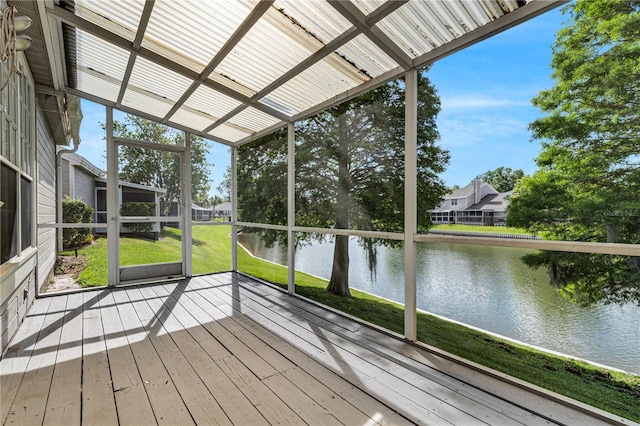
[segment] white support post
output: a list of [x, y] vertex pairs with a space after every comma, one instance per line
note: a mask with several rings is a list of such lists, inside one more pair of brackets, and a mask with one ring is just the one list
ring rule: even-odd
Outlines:
[[119, 218], [118, 163], [118, 149], [113, 138], [113, 109], [110, 107], [106, 107], [106, 140], [107, 162], [107, 215], [108, 261], [107, 265], [108, 273], [108, 284], [110, 288], [119, 285], [119, 240], [120, 222]]
[[237, 240], [237, 154], [238, 150], [236, 146], [231, 149], [231, 204], [232, 244], [231, 250], [232, 264], [232, 271], [238, 272]]
[[183, 176], [182, 183], [182, 194], [181, 198], [184, 202], [182, 225], [183, 223], [182, 242], [182, 255], [183, 275], [186, 277], [192, 277], [192, 217], [191, 212], [192, 200], [191, 187], [192, 189], [191, 149], [191, 134], [185, 131], [185, 152], [181, 156], [181, 160], [183, 164], [181, 168], [181, 172]]
[[405, 310], [404, 333], [406, 339], [413, 341], [417, 340], [416, 287], [416, 244], [413, 237], [417, 232], [417, 71], [413, 69], [405, 72], [405, 193], [404, 220], [405, 294]]
[[294, 123], [288, 123], [288, 181], [287, 190], [288, 210], [287, 214], [288, 240], [288, 294], [295, 294], [295, 235], [293, 229], [295, 225], [295, 128]]

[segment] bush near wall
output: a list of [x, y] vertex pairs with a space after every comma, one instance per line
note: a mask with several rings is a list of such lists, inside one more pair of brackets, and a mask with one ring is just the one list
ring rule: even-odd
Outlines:
[[[148, 202], [126, 202], [121, 204], [120, 215], [123, 216], [155, 216], [156, 207], [156, 203]], [[140, 233], [151, 232], [153, 229], [153, 223], [123, 223], [132, 233]]]
[[[63, 219], [63, 223], [91, 223], [93, 216], [95, 210], [80, 199], [73, 199], [66, 195], [62, 202]], [[63, 245], [64, 249], [77, 248], [89, 242], [91, 238], [91, 228], [76, 228], [74, 229], [63, 229]]]

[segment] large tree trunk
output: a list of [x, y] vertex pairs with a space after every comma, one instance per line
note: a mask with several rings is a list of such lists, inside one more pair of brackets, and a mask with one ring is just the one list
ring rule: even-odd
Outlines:
[[349, 288], [349, 236], [338, 235], [335, 239], [333, 263], [332, 272], [327, 291], [333, 294], [350, 297], [351, 296]]
[[[346, 134], [346, 126], [345, 117], [343, 113], [339, 118], [338, 159], [339, 169], [336, 199], [337, 203], [336, 210], [336, 229], [349, 229], [349, 196], [351, 188], [350, 182], [349, 163], [349, 142]], [[334, 254], [332, 272], [327, 291], [333, 294], [350, 297], [349, 282], [349, 237], [338, 235], [335, 239]]]

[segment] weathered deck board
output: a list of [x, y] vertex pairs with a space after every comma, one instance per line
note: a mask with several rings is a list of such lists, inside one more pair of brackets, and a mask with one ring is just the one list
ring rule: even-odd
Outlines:
[[37, 300], [0, 363], [0, 424], [241, 424], [358, 424], [379, 425], [406, 424], [599, 424], [601, 420], [541, 395], [502, 382], [493, 377], [377, 331], [238, 274], [227, 273], [147, 286], [136, 286], [49, 297]]
[[[294, 335], [293, 339], [302, 338], [320, 348], [328, 348], [314, 355], [330, 365], [340, 359], [344, 377], [357, 383], [365, 383], [369, 393], [388, 404], [394, 405], [394, 401], [402, 401], [402, 407], [411, 420], [420, 424], [434, 423], [439, 424], [475, 424], [482, 423], [481, 416], [483, 412], [466, 405], [476, 405], [472, 400], [462, 407], [453, 406], [446, 399], [447, 395], [437, 398], [392, 374], [373, 362], [382, 361], [373, 352], [368, 355], [376, 361], [358, 354], [358, 348], [347, 340], [335, 335], [326, 329], [322, 329], [323, 333], [318, 333], [314, 330], [315, 326], [303, 317], [288, 312], [281, 307], [267, 301], [257, 300], [261, 297], [250, 293], [236, 290], [236, 295], [244, 306], [251, 308], [254, 312], [245, 312], [249, 317], [261, 316], [261, 323], [266, 326], [266, 321], [271, 322], [272, 326], [278, 326], [282, 329], [286, 328]], [[233, 291], [228, 287], [216, 287], [214, 291], [227, 292], [231, 296]], [[505, 423], [507, 419], [503, 417], [501, 423]], [[467, 410], [479, 416], [468, 414]]]
[[102, 322], [110, 368], [113, 388], [119, 423], [125, 425], [139, 425], [156, 424], [152, 408], [142, 379], [132, 351], [127, 339], [112, 293], [109, 293], [100, 303]]
[[33, 351], [44, 322], [51, 300], [52, 299], [37, 301], [24, 320], [22, 325], [18, 330], [7, 350], [0, 364], [0, 374], [2, 379], [0, 381], [0, 424], [4, 424], [11, 409], [30, 360]]
[[81, 414], [81, 406], [82, 348], [82, 319], [83, 299], [82, 294], [77, 293], [67, 296], [66, 312], [63, 325], [49, 397], [47, 402], [43, 425], [71, 425], [80, 424]]
[[[352, 327], [353, 322], [334, 314], [329, 313], [325, 316], [326, 310], [309, 304], [301, 300], [291, 300], [290, 304], [296, 306], [285, 314], [293, 314], [333, 332], [338, 339], [348, 340], [351, 344], [341, 346], [350, 347], [353, 354], [363, 354], [368, 358], [374, 353], [373, 361], [377, 365], [392, 373], [399, 378], [418, 387], [431, 395], [435, 395], [457, 406], [466, 405], [485, 421], [492, 423], [501, 423], [507, 421], [504, 416], [509, 417], [509, 422], [520, 422], [526, 424], [549, 424], [549, 422], [523, 409], [516, 407], [505, 407], [503, 401], [438, 371], [401, 354], [392, 349], [396, 342], [403, 346], [401, 342], [394, 338], [376, 333], [366, 327]], [[260, 286], [261, 295], [260, 299], [278, 304], [287, 296], [278, 290], [272, 288], [270, 293], [264, 291], [265, 286]], [[250, 280], [240, 279], [238, 284], [253, 291], [256, 286]], [[373, 332], [372, 339], [367, 338], [368, 332]], [[267, 307], [272, 306], [266, 303]]]
[[105, 338], [102, 326], [102, 316], [100, 308], [100, 299], [107, 296], [109, 291], [84, 293], [84, 308], [82, 313], [83, 323], [83, 360], [82, 383], [82, 424], [118, 424], [118, 418], [112, 384], [111, 373], [108, 356], [106, 350]]
[[194, 369], [163, 325], [163, 320], [170, 315], [170, 308], [161, 304], [156, 311], [149, 305], [143, 293], [138, 288], [127, 289], [127, 294], [133, 297], [132, 301], [141, 322], [144, 326], [155, 349], [164, 364], [196, 424], [230, 424], [229, 420], [220, 407], [218, 403], [203, 383]]
[[26, 370], [5, 424], [28, 425], [37, 425], [42, 424], [46, 404], [50, 389], [61, 332], [61, 324], [66, 306], [67, 297], [62, 297], [51, 301], [43, 323], [43, 327], [39, 334], [38, 339], [35, 345]]
[[157, 422], [161, 425], [184, 425], [195, 424], [183, 400], [149, 338], [124, 288], [112, 293], [122, 323], [126, 324], [125, 331], [128, 343], [132, 350], [147, 392]]
[[[264, 385], [261, 381], [242, 361], [237, 355], [232, 353], [224, 346], [215, 339], [204, 339], [200, 341], [205, 345], [207, 350], [212, 356], [218, 366], [226, 376], [230, 378], [244, 397], [254, 405], [267, 422], [274, 424], [297, 424], [302, 421], [281, 399]], [[216, 323], [208, 322], [205, 327], [212, 336], [220, 336], [221, 330], [216, 327]], [[189, 329], [192, 330], [197, 329], [197, 326]]]
[[[495, 377], [490, 376], [464, 365], [451, 361], [419, 347], [406, 344], [399, 340], [366, 327], [353, 328], [353, 322], [341, 316], [299, 299], [291, 298], [277, 289], [264, 285], [243, 276], [237, 278], [238, 284], [252, 290], [256, 289], [264, 300], [279, 301], [286, 299], [287, 303], [296, 306], [291, 312], [300, 312], [312, 321], [317, 322], [319, 317], [323, 326], [346, 338], [359, 342], [378, 355], [388, 358], [392, 363], [417, 373], [429, 380], [449, 388], [462, 395], [466, 395], [494, 410], [504, 413], [515, 420], [527, 424], [548, 424], [553, 421], [563, 424], [585, 424], [593, 421], [591, 415], [551, 400], [543, 395], [537, 394], [519, 386], [510, 385]], [[230, 281], [231, 277], [220, 274], [209, 279]], [[353, 332], [351, 336], [341, 332], [350, 328]], [[509, 400], [513, 404], [505, 406], [504, 400]], [[308, 311], [312, 316], [305, 315], [303, 311]]]
[[[192, 315], [207, 327], [210, 327], [215, 336], [222, 343], [255, 374], [262, 379], [266, 379], [280, 373], [289, 378], [293, 376], [297, 380], [289, 380], [306, 394], [316, 393], [317, 398], [312, 398], [330, 412], [339, 412], [342, 420], [349, 424], [357, 424], [376, 423], [373, 419], [369, 418], [352, 405], [348, 404], [338, 395], [342, 390], [338, 385], [335, 393], [329, 390], [311, 376], [293, 373], [300, 370], [297, 365], [256, 337], [236, 322], [234, 318], [222, 318], [217, 322], [212, 322], [212, 318], [209, 314], [215, 310], [215, 305], [210, 305], [201, 292], [190, 292], [179, 301]], [[273, 368], [265, 368], [263, 363], [267, 363]], [[219, 318], [220, 312], [212, 314]], [[340, 382], [344, 385], [348, 385], [345, 381]]]
[[[158, 296], [150, 306], [155, 306], [159, 303], [172, 304], [171, 314], [164, 319], [164, 326], [170, 332], [179, 331], [172, 334], [175, 342], [191, 365], [198, 366], [197, 374], [232, 423], [237, 424], [268, 424], [259, 412], [240, 391], [231, 379], [226, 376], [214, 360], [233, 356], [223, 347], [180, 305], [178, 300], [174, 298], [160, 286], [155, 286], [146, 290], [155, 292]], [[185, 329], [188, 333], [178, 332]]]

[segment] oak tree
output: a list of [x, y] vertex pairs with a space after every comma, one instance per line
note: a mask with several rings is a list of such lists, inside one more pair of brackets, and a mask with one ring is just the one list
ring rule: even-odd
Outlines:
[[[172, 205], [181, 200], [180, 155], [171, 152], [133, 146], [121, 145], [118, 152], [119, 170], [119, 179], [133, 183], [165, 189], [166, 193], [160, 201], [160, 208], [163, 215], [168, 215]], [[176, 130], [158, 123], [132, 115], [128, 114], [123, 122], [114, 121], [114, 135], [134, 140], [148, 141], [160, 144], [171, 145], [184, 145], [184, 132]], [[214, 166], [207, 162], [206, 156], [209, 151], [209, 142], [200, 137], [191, 136], [191, 164], [192, 200], [206, 200], [211, 186], [210, 175], [210, 168]]]
[[[540, 169], [533, 175], [522, 179], [517, 185], [508, 210], [508, 223], [537, 233], [546, 239], [640, 244], [640, 107], [640, 0], [578, 0], [563, 9], [569, 17], [569, 24], [559, 32], [553, 50], [554, 87], [541, 92], [532, 102], [546, 114], [530, 125], [534, 137], [542, 142], [542, 151], [536, 161]], [[524, 261], [532, 266], [544, 266], [548, 268], [551, 280], [565, 295], [582, 304], [640, 302], [640, 258], [636, 256], [570, 253], [544, 251], [527, 256]]]
[[[399, 232], [404, 232], [404, 81], [398, 80], [296, 123], [296, 175], [295, 222], [297, 226], [309, 227]], [[280, 131], [257, 143], [244, 146], [239, 152], [239, 204], [243, 220], [286, 224], [286, 173], [287, 167], [286, 132]], [[421, 230], [430, 227], [429, 209], [438, 205], [446, 189], [438, 175], [443, 172], [450, 155], [435, 144], [439, 137], [435, 122], [440, 106], [439, 97], [424, 72], [419, 75], [418, 126], [418, 223]], [[338, 235], [333, 238], [334, 248], [331, 277], [327, 290], [333, 294], [349, 296], [349, 236]], [[367, 250], [371, 267], [375, 265], [375, 248], [380, 244], [393, 245], [394, 241], [381, 239], [359, 238], [359, 242]], [[326, 238], [321, 234], [298, 234], [298, 241]], [[265, 238], [272, 241], [277, 238], [273, 232], [265, 232]]]

